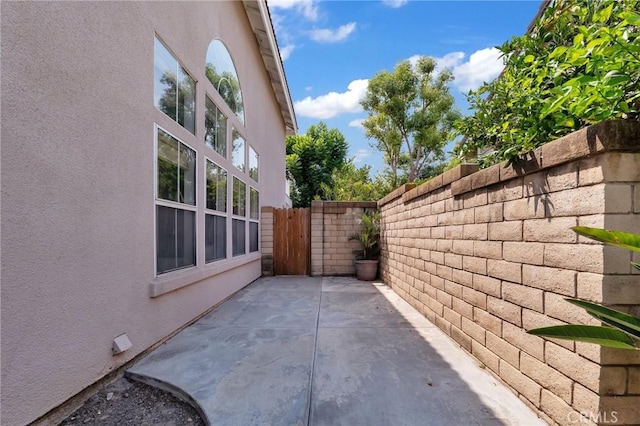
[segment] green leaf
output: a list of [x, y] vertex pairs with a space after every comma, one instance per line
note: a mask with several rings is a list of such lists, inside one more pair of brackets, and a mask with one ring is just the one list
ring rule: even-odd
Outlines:
[[604, 23], [608, 20], [611, 14], [613, 7], [613, 3], [611, 3], [608, 7], [600, 11], [596, 14], [596, 19], [600, 21], [598, 22]]
[[631, 111], [627, 102], [623, 101], [621, 101], [618, 105], [618, 109], [624, 113], [628, 113]]
[[618, 85], [628, 81], [632, 78], [620, 70], [612, 70], [605, 75], [603, 79], [609, 84], [614, 85]]
[[640, 332], [640, 318], [635, 317], [619, 311], [596, 304], [582, 300], [566, 298], [565, 300], [584, 309], [589, 313], [599, 318], [606, 318], [627, 328]]
[[559, 57], [565, 53], [568, 49], [567, 47], [563, 46], [559, 46], [558, 48], [557, 46], [549, 56], [549, 59], [554, 59]]
[[625, 21], [634, 26], [640, 26], [640, 14], [635, 13], [631, 12], [623, 12], [618, 16], [622, 17]]
[[530, 63], [534, 61], [535, 59], [534, 55], [527, 55], [526, 57], [525, 55], [524, 62], [526, 63]]
[[[544, 107], [541, 111], [541, 119], [552, 113], [560, 109], [564, 104], [566, 100], [570, 97], [571, 91], [569, 90], [567, 93], [557, 98], [550, 104]], [[565, 87], [567, 89], [571, 89], [571, 87]]]
[[582, 236], [610, 245], [632, 251], [640, 252], [640, 235], [618, 231], [609, 231], [603, 229], [578, 226], [572, 228], [572, 230]]
[[624, 333], [618, 330], [600, 326], [580, 325], [562, 325], [539, 328], [527, 331], [528, 334], [561, 339], [586, 342], [614, 348], [629, 349], [637, 349], [634, 345], [634, 340]]
[[592, 316], [608, 325], [626, 333], [635, 339], [640, 339], [640, 331], [637, 331], [632, 328], [625, 326], [610, 319], [593, 314], [591, 314]]
[[598, 39], [591, 40], [587, 45], [586, 47], [588, 50], [603, 44], [607, 43], [607, 40], [602, 38], [598, 38]]
[[631, 265], [635, 268], [639, 270], [640, 270], [640, 263], [635, 262], [631, 262]]
[[562, 120], [561, 124], [564, 126], [572, 128], [575, 126], [575, 122], [573, 118], [571, 117], [567, 117], [563, 120]]

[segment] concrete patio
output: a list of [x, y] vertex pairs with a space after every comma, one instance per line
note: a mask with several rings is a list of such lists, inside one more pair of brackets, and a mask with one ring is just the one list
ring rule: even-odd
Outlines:
[[352, 278], [270, 277], [259, 279], [142, 359], [126, 373], [129, 377], [170, 390], [196, 406], [209, 424], [240, 425], [533, 425], [545, 424], [516, 396], [484, 370], [449, 338], [384, 284], [359, 282]]

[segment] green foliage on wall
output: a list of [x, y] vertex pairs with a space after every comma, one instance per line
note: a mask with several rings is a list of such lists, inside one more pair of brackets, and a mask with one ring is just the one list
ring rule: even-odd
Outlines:
[[493, 151], [480, 161], [486, 165], [506, 160], [510, 163], [535, 147], [588, 125], [610, 119], [619, 118], [640, 120], [640, 4], [638, 0], [598, 0], [590, 1], [569, 0], [553, 2], [544, 12], [530, 33], [513, 39], [500, 46], [506, 68], [500, 77], [467, 95], [473, 114], [456, 122], [457, 131], [466, 138], [456, 147], [459, 154], [487, 148]]
[[322, 191], [327, 200], [344, 201], [376, 201], [387, 194], [383, 191], [383, 187], [377, 182], [373, 181], [370, 177], [371, 166], [367, 165], [358, 168], [351, 159], [341, 167], [335, 170], [332, 177], [332, 185], [322, 183]]

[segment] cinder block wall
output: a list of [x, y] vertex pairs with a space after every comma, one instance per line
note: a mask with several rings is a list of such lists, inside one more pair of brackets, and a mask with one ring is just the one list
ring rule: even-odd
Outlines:
[[274, 212], [274, 207], [261, 207], [260, 225], [261, 235], [262, 275], [267, 276], [274, 276]]
[[349, 237], [358, 231], [362, 227], [358, 220], [366, 210], [377, 210], [377, 202], [340, 202], [312, 201], [311, 212], [311, 272], [312, 276], [331, 275], [355, 275], [354, 250], [360, 249], [360, 243], [356, 241], [349, 241]]
[[640, 122], [611, 121], [584, 129], [538, 148], [516, 167], [501, 165], [478, 171], [476, 166], [463, 165], [417, 187], [403, 186], [377, 203], [382, 211], [382, 246], [381, 273], [384, 281], [509, 386], [548, 422], [560, 424], [640, 424], [640, 355], [635, 351], [603, 349], [596, 345], [544, 339], [526, 334], [529, 329], [568, 322], [599, 324], [582, 310], [564, 301], [563, 297], [578, 297], [640, 313], [640, 275], [629, 266], [633, 256], [625, 250], [605, 246], [576, 235], [570, 228], [577, 225], [598, 227], [640, 233]]

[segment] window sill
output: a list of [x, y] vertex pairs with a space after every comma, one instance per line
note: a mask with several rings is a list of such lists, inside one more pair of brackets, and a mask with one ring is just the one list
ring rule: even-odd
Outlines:
[[193, 267], [183, 270], [173, 272], [154, 278], [149, 285], [149, 297], [154, 298], [201, 281], [216, 275], [261, 259], [261, 252], [255, 252], [237, 258], [209, 263], [202, 267]]

